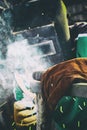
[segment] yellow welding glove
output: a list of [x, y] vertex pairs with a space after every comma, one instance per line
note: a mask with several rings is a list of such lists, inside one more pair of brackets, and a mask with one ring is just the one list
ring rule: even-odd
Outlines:
[[16, 101], [14, 104], [14, 120], [17, 126], [26, 126], [35, 125], [36, 123], [36, 106], [34, 105], [31, 107], [26, 107], [22, 101]]

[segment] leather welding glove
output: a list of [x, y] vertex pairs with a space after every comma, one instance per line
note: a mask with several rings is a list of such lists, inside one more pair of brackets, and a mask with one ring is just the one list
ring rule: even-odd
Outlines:
[[48, 105], [51, 110], [54, 110], [58, 102], [63, 96], [67, 94], [68, 90], [69, 90], [72, 83], [81, 82], [87, 82], [87, 58], [76, 58], [74, 59], [73, 59], [66, 61], [60, 63], [51, 67], [45, 72], [43, 73], [42, 78], [42, 86], [43, 86], [42, 88], [43, 96], [45, 99]]
[[27, 106], [23, 103], [22, 99], [21, 101], [16, 101], [14, 104], [14, 120], [17, 126], [26, 126], [35, 125], [36, 123], [37, 118], [36, 115], [36, 106], [35, 105], [31, 105], [31, 107], [29, 107], [30, 105], [29, 103], [29, 106]]

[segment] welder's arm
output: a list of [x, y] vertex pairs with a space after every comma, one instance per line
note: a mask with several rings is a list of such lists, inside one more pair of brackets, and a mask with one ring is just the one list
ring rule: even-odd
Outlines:
[[[36, 96], [35, 96], [38, 89], [35, 88], [38, 88], [38, 81], [34, 80], [30, 83], [31, 88], [34, 88], [30, 90], [32, 90], [32, 91], [32, 92], [26, 88], [22, 78], [21, 77], [18, 73], [15, 73], [15, 78], [19, 86], [22, 91], [21, 90], [18, 94], [17, 92], [18, 95], [22, 92], [24, 96], [18, 101], [17, 100], [14, 104], [14, 120], [16, 124], [16, 126], [30, 126], [36, 124], [36, 112], [37, 114], [36, 105], [36, 101], [35, 103]], [[34, 90], [35, 90], [34, 93], [33, 90]]]
[[35, 125], [36, 123], [36, 109], [34, 105], [32, 108], [26, 107], [24, 105], [21, 99], [21, 101], [20, 101], [16, 101], [14, 104], [14, 120], [16, 124], [16, 125], [21, 127], [22, 126], [26, 126]]

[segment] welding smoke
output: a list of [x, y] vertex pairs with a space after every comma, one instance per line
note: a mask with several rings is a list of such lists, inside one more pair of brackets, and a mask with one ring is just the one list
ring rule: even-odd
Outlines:
[[[6, 15], [6, 11], [3, 15], [3, 17], [0, 17], [0, 35], [0, 85], [2, 86], [3, 90], [2, 94], [0, 90], [0, 95], [3, 95], [7, 98], [7, 95], [8, 97], [9, 93], [12, 93], [13, 88], [17, 85], [15, 81], [14, 75], [15, 71], [17, 71], [22, 74], [26, 79], [26, 80], [29, 85], [31, 80], [34, 85], [34, 82], [32, 81], [35, 81], [32, 75], [33, 73], [34, 72], [40, 70], [38, 71], [43, 71], [48, 66], [47, 63], [45, 63], [41, 62], [40, 57], [42, 54], [41, 50], [38, 50], [37, 46], [32, 46], [31, 44], [31, 40], [28, 40], [23, 37], [22, 34], [12, 35], [11, 24], [11, 16], [7, 12], [8, 16]], [[36, 38], [36, 42], [37, 44], [37, 40]], [[34, 87], [33, 91], [35, 89]]]

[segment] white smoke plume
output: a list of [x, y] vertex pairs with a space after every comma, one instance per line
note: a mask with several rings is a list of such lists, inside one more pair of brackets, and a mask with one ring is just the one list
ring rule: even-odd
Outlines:
[[36, 48], [38, 47], [32, 47], [34, 46], [30, 45], [28, 40], [27, 39], [23, 39], [22, 35], [20, 38], [21, 39], [15, 40], [15, 42], [8, 44], [7, 47], [6, 59], [5, 60], [1, 60], [0, 63], [1, 67], [0, 78], [0, 82], [4, 89], [7, 90], [7, 95], [13, 91], [14, 87], [16, 87], [17, 83], [16, 85], [15, 77], [14, 75], [17, 70], [18, 72], [23, 74], [24, 77], [23, 77], [27, 82], [29, 86], [30, 83], [32, 79], [33, 81], [32, 77], [32, 73], [36, 71], [43, 71], [46, 67], [47, 69], [47, 63], [45, 63], [41, 62], [40, 57], [40, 56], [42, 53], [41, 51]]
[[[30, 41], [24, 38], [21, 34], [13, 36], [11, 33], [11, 28], [8, 21], [8, 25], [5, 20], [0, 17], [0, 34], [3, 34], [0, 37], [0, 88], [3, 88], [1, 89], [0, 90], [0, 95], [4, 97], [8, 96], [13, 90], [16, 85], [15, 79], [14, 75], [15, 71], [19, 71], [19, 72], [24, 74], [24, 79], [25, 77], [28, 83], [32, 80], [32, 73], [35, 71], [43, 71], [46, 67], [47, 69], [48, 64], [47, 63], [43, 63], [40, 59], [40, 55], [42, 55], [42, 53], [39, 49], [38, 51], [37, 45], [36, 47], [32, 45], [28, 42], [31, 42], [31, 39]], [[7, 19], [9, 18], [5, 15]], [[4, 54], [4, 58], [3, 56]], [[0, 99], [1, 101], [1, 97]], [[16, 40], [13, 40], [14, 39]]]

